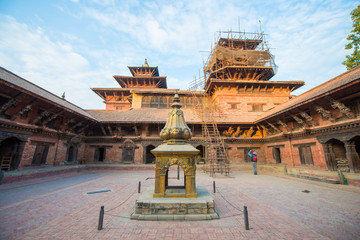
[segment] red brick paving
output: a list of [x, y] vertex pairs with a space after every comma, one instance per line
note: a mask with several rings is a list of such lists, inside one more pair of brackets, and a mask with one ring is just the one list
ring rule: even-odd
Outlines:
[[[217, 192], [214, 196], [217, 210], [221, 217], [220, 220], [188, 222], [167, 222], [137, 221], [128, 219], [138, 195], [137, 191], [138, 181], [142, 181], [142, 189], [154, 185], [154, 179], [144, 180], [154, 175], [153, 171], [135, 171], [131, 172], [121, 171], [99, 171], [95, 172], [80, 173], [62, 178], [53, 178], [25, 186], [17, 186], [13, 188], [0, 186], [0, 239], [147, 239], [357, 239], [360, 235], [360, 193], [347, 186], [332, 185], [266, 175], [259, 175], [255, 176], [248, 173], [233, 173], [234, 178], [213, 179], [202, 173], [197, 173], [197, 185], [207, 186], [208, 191], [212, 192], [212, 181], [216, 180]], [[101, 204], [105, 206], [104, 229], [97, 231], [98, 216]], [[242, 209], [245, 204], [249, 209], [250, 230], [245, 230]], [[94, 194], [86, 194], [90, 191], [112, 190], [108, 192]], [[307, 189], [311, 193], [302, 193]]]

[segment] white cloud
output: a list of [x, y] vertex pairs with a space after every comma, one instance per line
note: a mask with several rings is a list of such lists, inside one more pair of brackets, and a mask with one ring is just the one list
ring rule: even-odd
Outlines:
[[[85, 108], [97, 106], [102, 107], [100, 99], [92, 101], [94, 95], [89, 88], [92, 83], [96, 83], [96, 77], [100, 78], [105, 74], [111, 77], [111, 72], [96, 70], [92, 70], [88, 61], [82, 56], [74, 51], [71, 45], [64, 43], [51, 41], [41, 28], [31, 29], [25, 24], [18, 23], [14, 18], [2, 15], [1, 16], [0, 27], [2, 30], [0, 34], [0, 65], [21, 76], [39, 86], [59, 96], [65, 91], [68, 100]], [[98, 84], [105, 84], [105, 82], [101, 82]]]
[[[238, 30], [238, 16], [241, 21], [241, 31], [259, 31], [259, 19], [264, 31], [269, 34], [267, 38], [273, 47], [272, 52], [275, 56], [279, 71], [273, 80], [305, 80], [306, 84], [305, 90], [315, 86], [345, 71], [345, 67], [341, 65], [347, 53], [344, 49], [345, 39], [351, 28], [350, 12], [358, 3], [354, 1], [292, 1], [284, 0], [264, 1], [258, 0], [248, 1], [215, 0], [195, 1], [191, 0], [179, 1], [138, 1], [94, 0], [89, 2], [78, 1], [74, 9], [64, 4], [56, 7], [66, 10], [61, 11], [62, 16], [71, 17], [86, 24], [84, 28], [85, 35], [63, 31], [59, 34], [63, 40], [59, 40], [42, 28], [32, 25], [23, 24], [12, 18], [2, 16], [0, 24], [0, 64], [58, 95], [65, 91], [69, 100], [85, 108], [103, 108], [102, 100], [91, 91], [89, 87], [119, 87], [111, 75], [130, 75], [127, 66], [143, 64], [144, 58], [148, 58], [150, 66], [159, 66], [160, 74], [168, 77], [168, 87], [186, 89], [188, 84], [202, 67], [202, 59], [208, 57], [199, 51], [209, 50], [214, 38], [214, 32], [218, 30]], [[38, 13], [46, 24], [47, 18]], [[51, 30], [59, 31], [56, 26], [51, 26]], [[88, 43], [95, 38], [96, 43]]]

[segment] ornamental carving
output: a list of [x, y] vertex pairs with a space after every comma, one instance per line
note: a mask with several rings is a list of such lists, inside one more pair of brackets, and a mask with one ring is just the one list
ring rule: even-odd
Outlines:
[[288, 131], [292, 131], [291, 130], [285, 123], [280, 120], [278, 120], [278, 123]]
[[169, 166], [175, 165], [179, 165], [183, 169], [185, 174], [188, 174], [192, 168], [192, 166], [189, 166], [188, 162], [181, 158], [171, 158], [166, 161], [161, 162], [160, 164], [155, 167], [160, 170], [160, 174], [166, 174], [166, 171], [171, 167]]
[[13, 106], [16, 106], [18, 102], [18, 101], [14, 99], [10, 99], [9, 101], [2, 105], [1, 110], [0, 108], [0, 112], [4, 112], [5, 111], [9, 108]]
[[307, 124], [300, 118], [294, 115], [292, 116], [295, 121], [303, 127]]
[[314, 108], [316, 112], [320, 113], [323, 119], [329, 120], [333, 122], [336, 120], [332, 117], [332, 116], [330, 111], [326, 110], [320, 106], [316, 105], [315, 106]]
[[300, 112], [300, 115], [307, 121], [311, 122], [313, 124], [311, 125], [317, 126], [318, 124], [310, 115], [305, 112]]
[[268, 122], [267, 122], [271, 128], [272, 127], [275, 131], [275, 133], [281, 133], [282, 131], [274, 125]]
[[348, 107], [347, 107], [342, 103], [331, 98], [329, 98], [332, 103], [331, 106], [335, 109], [339, 109], [341, 113], [345, 115], [346, 117], [350, 118], [354, 118], [354, 115]]

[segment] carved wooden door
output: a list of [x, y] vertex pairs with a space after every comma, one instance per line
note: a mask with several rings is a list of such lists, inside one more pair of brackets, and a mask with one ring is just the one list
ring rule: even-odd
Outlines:
[[129, 142], [128, 142], [124, 144], [123, 149], [123, 162], [134, 162], [134, 157], [135, 147], [133, 143]]

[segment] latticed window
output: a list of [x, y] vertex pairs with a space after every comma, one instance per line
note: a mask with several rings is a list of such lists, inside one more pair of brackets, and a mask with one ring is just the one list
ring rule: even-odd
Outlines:
[[150, 107], [150, 103], [151, 97], [149, 96], [143, 96], [142, 101], [142, 107], [145, 108], [149, 108]]
[[167, 97], [163, 96], [162, 96], [160, 97], [159, 98], [159, 108], [163, 109], [164, 108], [168, 108], [168, 104]]
[[[172, 100], [173, 97], [167, 96], [143, 96], [142, 99], [142, 107], [145, 108], [158, 108], [162, 109], [167, 108], [171, 108]], [[191, 97], [180, 97], [180, 104], [181, 102], [183, 108], [189, 108], [193, 107], [193, 98]]]

